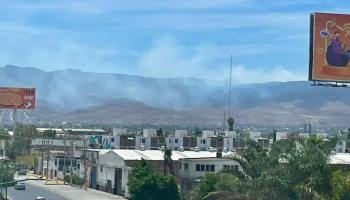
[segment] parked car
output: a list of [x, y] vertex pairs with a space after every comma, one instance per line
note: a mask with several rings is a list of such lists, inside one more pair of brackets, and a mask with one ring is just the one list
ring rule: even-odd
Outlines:
[[21, 169], [18, 173], [18, 175], [26, 175], [27, 174], [27, 170], [23, 169]]
[[34, 199], [35, 200], [46, 200], [46, 198], [45, 197], [41, 197], [39, 196]]
[[24, 182], [17, 182], [17, 183], [14, 187], [15, 190], [25, 190], [26, 189], [25, 184]]

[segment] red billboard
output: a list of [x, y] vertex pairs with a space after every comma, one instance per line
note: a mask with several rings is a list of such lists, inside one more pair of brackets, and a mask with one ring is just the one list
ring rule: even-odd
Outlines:
[[310, 50], [310, 59], [309, 80], [343, 82], [350, 82], [350, 15], [327, 13], [315, 13], [311, 15]]
[[0, 109], [23, 109], [30, 110], [35, 109], [35, 103], [36, 93], [35, 88], [1, 88], [0, 86]]

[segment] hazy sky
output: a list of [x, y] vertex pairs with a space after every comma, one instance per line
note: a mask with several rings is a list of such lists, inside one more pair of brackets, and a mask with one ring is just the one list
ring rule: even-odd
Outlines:
[[244, 83], [273, 81], [306, 80], [308, 70], [309, 16], [312, 11], [345, 13], [350, 11], [350, 1], [346, 0], [159, 0], [97, 0], [17, 1], [0, 0], [0, 65], [12, 65], [36, 67], [49, 71], [70, 68], [94, 72], [125, 73], [153, 77], [194, 77], [210, 79], [228, 79], [229, 55], [233, 54], [233, 80], [237, 83]]

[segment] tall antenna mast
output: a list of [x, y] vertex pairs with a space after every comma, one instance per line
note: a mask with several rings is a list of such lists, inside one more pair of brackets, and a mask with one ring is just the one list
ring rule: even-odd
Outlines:
[[234, 119], [231, 115], [231, 103], [232, 91], [231, 93], [232, 87], [232, 55], [231, 53], [230, 60], [230, 77], [229, 92], [229, 108], [228, 119], [227, 121], [229, 125], [229, 131], [233, 131]]
[[226, 129], [226, 111], [224, 110], [223, 124], [223, 131], [227, 130]]
[[231, 117], [231, 99], [232, 93], [231, 95], [232, 85], [232, 55], [231, 53], [230, 60], [230, 75], [229, 90], [229, 108], [228, 117]]

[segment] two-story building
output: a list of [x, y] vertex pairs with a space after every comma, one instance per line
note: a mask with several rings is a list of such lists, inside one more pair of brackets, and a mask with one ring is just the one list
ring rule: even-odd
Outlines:
[[242, 169], [238, 162], [231, 159], [214, 157], [212, 158], [184, 158], [179, 160], [179, 175], [181, 179], [181, 188], [182, 194], [185, 199], [189, 199], [189, 195], [191, 191], [195, 188], [199, 181], [201, 177], [208, 173], [216, 173], [222, 171], [223, 169], [232, 170], [242, 170]]
[[[128, 176], [131, 171], [133, 166], [142, 159], [143, 159], [150, 163], [150, 164], [155, 171], [162, 173], [164, 168], [164, 152], [160, 150], [141, 150], [119, 149], [113, 149], [104, 154], [100, 156], [97, 162], [97, 189], [111, 193], [121, 195], [128, 195], [128, 186], [127, 188]], [[212, 158], [216, 157], [216, 152], [200, 151], [172, 151], [172, 159], [174, 163], [175, 175], [176, 179], [179, 180], [178, 170], [179, 166], [179, 159], [188, 158]], [[224, 153], [224, 155], [230, 155], [230, 153]]]

